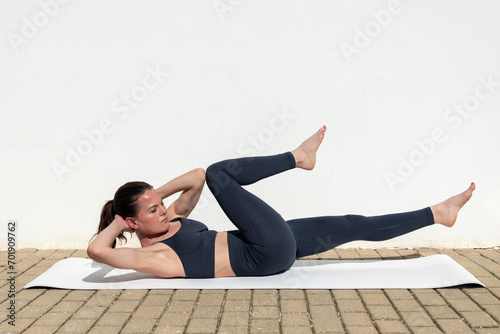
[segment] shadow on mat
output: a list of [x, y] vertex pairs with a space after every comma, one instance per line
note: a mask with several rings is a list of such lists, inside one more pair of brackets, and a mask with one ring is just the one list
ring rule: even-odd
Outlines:
[[128, 282], [137, 280], [148, 279], [164, 279], [160, 277], [153, 274], [148, 274], [137, 272], [131, 272], [105, 277], [107, 275], [112, 271], [120, 270], [113, 267], [93, 261], [90, 266], [94, 268], [100, 268], [99, 270], [81, 279], [85, 282], [94, 283], [105, 283], [124, 282]]

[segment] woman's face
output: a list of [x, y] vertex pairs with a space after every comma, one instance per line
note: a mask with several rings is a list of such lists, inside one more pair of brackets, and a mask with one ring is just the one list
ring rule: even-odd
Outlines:
[[170, 226], [169, 219], [166, 215], [167, 211], [160, 196], [158, 195], [157, 190], [151, 189], [145, 192], [138, 200], [137, 204], [139, 209], [137, 215], [133, 220], [137, 226], [135, 230], [145, 235], [154, 235], [166, 232]]

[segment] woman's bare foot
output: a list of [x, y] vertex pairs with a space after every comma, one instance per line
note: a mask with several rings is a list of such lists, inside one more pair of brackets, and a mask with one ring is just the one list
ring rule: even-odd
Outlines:
[[434, 220], [436, 224], [441, 224], [448, 227], [452, 227], [457, 219], [458, 212], [463, 206], [471, 197], [472, 193], [475, 189], [475, 184], [471, 183], [470, 187], [465, 191], [446, 200], [445, 201], [430, 207], [432, 212], [434, 216]]
[[290, 152], [294, 155], [296, 162], [296, 167], [308, 170], [312, 170], [314, 168], [316, 161], [316, 152], [324, 137], [326, 131], [326, 127], [324, 124], [317, 132], [307, 139], [296, 149]]

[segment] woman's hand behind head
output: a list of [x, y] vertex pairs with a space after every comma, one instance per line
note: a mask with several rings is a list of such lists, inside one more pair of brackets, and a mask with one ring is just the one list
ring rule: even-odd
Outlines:
[[134, 233], [134, 229], [130, 227], [129, 226], [126, 222], [120, 215], [116, 214], [112, 223], [119, 224], [123, 227], [123, 231], [125, 232]]

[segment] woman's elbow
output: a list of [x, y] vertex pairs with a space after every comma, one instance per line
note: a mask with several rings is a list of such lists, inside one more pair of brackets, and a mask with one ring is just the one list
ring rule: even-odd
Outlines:
[[101, 252], [100, 248], [95, 246], [95, 245], [92, 244], [87, 247], [87, 255], [93, 260], [97, 261], [99, 257]]
[[195, 170], [199, 179], [201, 184], [203, 184], [205, 182], [206, 174], [204, 169], [202, 168], [196, 168]]
[[200, 177], [204, 179], [205, 177], [205, 170], [202, 168], [196, 168], [196, 170]]

